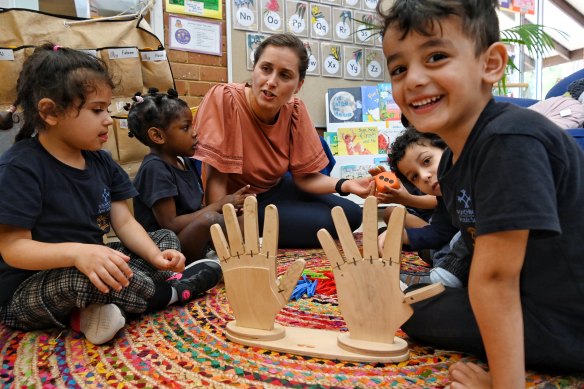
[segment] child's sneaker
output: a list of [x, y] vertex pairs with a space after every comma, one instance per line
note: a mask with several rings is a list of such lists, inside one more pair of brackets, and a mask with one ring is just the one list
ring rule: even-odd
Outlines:
[[218, 284], [221, 279], [222, 275], [221, 267], [218, 261], [210, 259], [202, 259], [191, 264], [183, 271], [181, 279], [173, 282], [172, 285], [177, 291], [178, 297], [178, 303], [183, 305], [200, 295], [211, 289]]
[[125, 318], [120, 308], [114, 304], [100, 304], [94, 303], [80, 310], [79, 324], [80, 330], [85, 336], [87, 340], [96, 345], [100, 345], [109, 341], [114, 337], [119, 330], [125, 326]]

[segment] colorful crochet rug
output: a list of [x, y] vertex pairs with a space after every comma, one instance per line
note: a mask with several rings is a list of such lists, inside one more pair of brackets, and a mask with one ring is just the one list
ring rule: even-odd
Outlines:
[[[410, 343], [410, 360], [396, 364], [354, 363], [285, 354], [241, 345], [227, 340], [223, 333], [226, 323], [234, 319], [227, 301], [224, 287], [217, 287], [206, 295], [184, 307], [174, 307], [156, 314], [146, 315], [129, 323], [112, 342], [102, 346], [95, 346], [86, 341], [83, 336], [72, 331], [18, 332], [0, 326], [0, 347], [2, 358], [0, 369], [0, 381], [3, 387], [26, 388], [194, 388], [202, 387], [263, 388], [356, 388], [371, 387], [414, 388], [441, 388], [449, 383], [447, 369], [452, 362], [460, 360], [471, 360], [484, 365], [480, 360], [461, 354]], [[291, 301], [279, 314], [276, 321], [285, 325], [342, 331], [346, 329], [337, 305], [336, 295], [317, 294]], [[278, 273], [283, 272], [286, 266], [299, 257], [307, 260], [307, 267], [310, 271], [323, 273], [331, 270], [322, 250], [280, 250]], [[584, 388], [584, 376], [551, 376], [529, 371], [527, 377], [529, 387], [550, 388]], [[415, 255], [406, 254], [402, 265], [411, 270], [425, 266]], [[403, 332], [398, 332], [398, 336], [408, 339]]]

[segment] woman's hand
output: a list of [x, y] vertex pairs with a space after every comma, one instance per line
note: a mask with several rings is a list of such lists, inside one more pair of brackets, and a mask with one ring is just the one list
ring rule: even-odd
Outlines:
[[356, 195], [362, 198], [365, 198], [374, 193], [375, 189], [375, 185], [373, 177], [361, 177], [345, 181], [342, 185], [341, 189], [345, 192], [348, 192]]
[[219, 210], [222, 210], [223, 205], [228, 204], [232, 204], [237, 211], [243, 207], [244, 201], [247, 197], [251, 196], [255, 196], [255, 194], [250, 194], [246, 192], [250, 189], [250, 185], [246, 185], [235, 192], [231, 194], [225, 196], [220, 200], [217, 203]]

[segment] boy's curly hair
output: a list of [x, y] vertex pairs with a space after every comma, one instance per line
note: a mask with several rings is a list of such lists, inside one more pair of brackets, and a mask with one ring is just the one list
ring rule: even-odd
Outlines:
[[408, 127], [399, 135], [391, 145], [388, 155], [388, 160], [390, 168], [402, 182], [410, 182], [400, 171], [397, 165], [403, 158], [408, 148], [413, 144], [436, 147], [442, 149], [446, 149], [447, 145], [438, 135], [431, 133], [422, 133], [417, 131], [412, 127]]

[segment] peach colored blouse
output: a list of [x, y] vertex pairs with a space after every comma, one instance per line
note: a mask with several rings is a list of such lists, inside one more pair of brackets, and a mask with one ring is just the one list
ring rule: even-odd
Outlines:
[[206, 95], [198, 110], [194, 122], [199, 141], [195, 154], [196, 158], [224, 173], [229, 173], [228, 194], [248, 184], [252, 193], [262, 193], [275, 186], [288, 170], [295, 176], [318, 172], [328, 164], [328, 160], [323, 150], [322, 146], [304, 103], [295, 96], [281, 109], [276, 123], [272, 125], [262, 123], [250, 108], [245, 95], [245, 84], [220, 84], [213, 87]]

